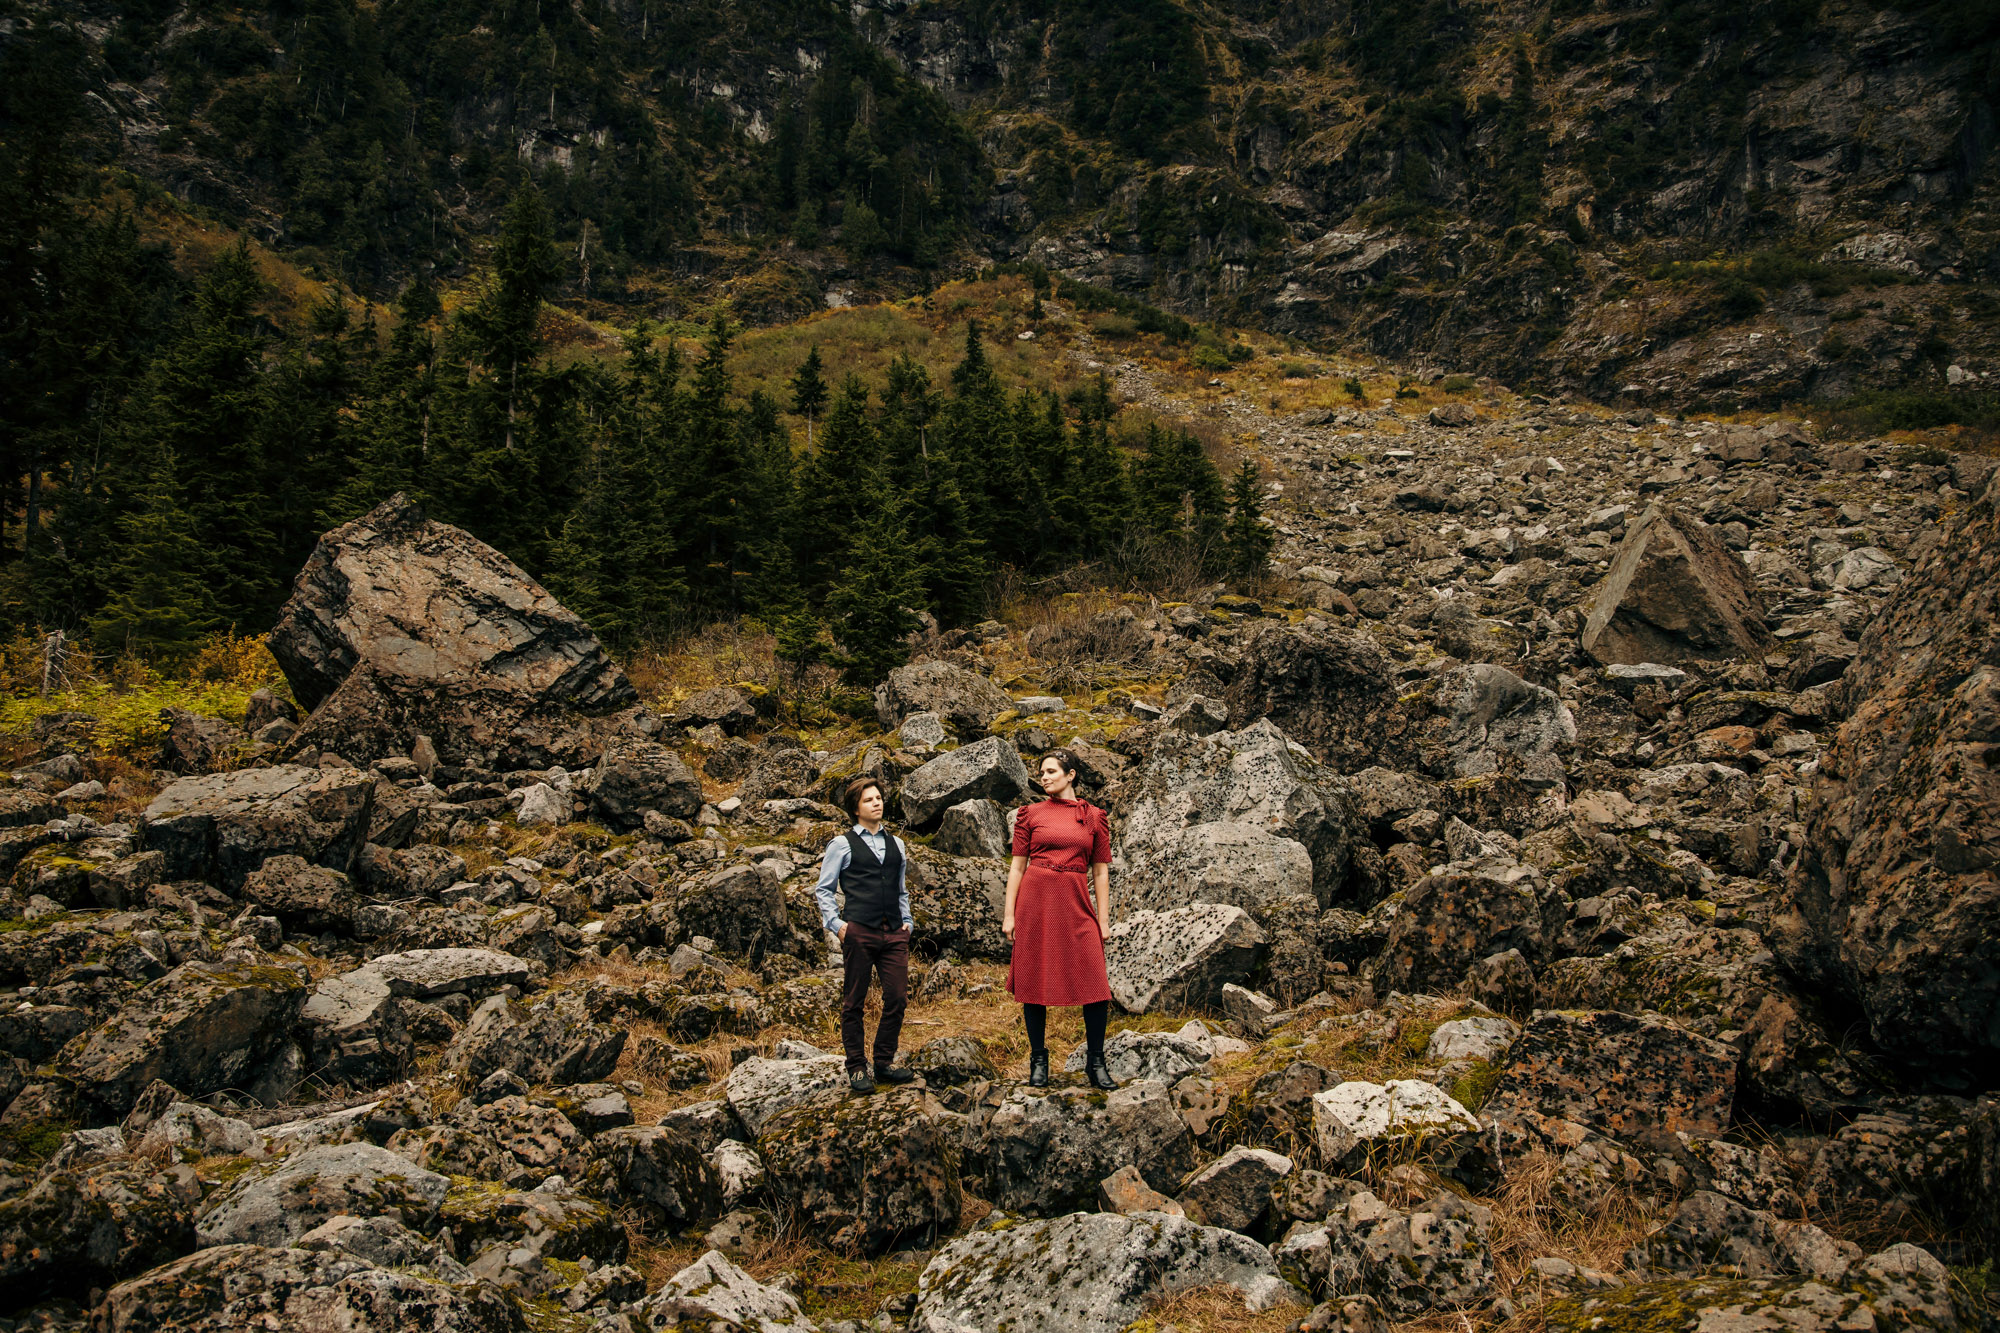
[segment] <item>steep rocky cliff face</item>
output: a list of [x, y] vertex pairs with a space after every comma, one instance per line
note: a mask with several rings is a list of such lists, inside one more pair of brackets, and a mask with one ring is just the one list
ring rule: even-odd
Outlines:
[[1194, 315], [1260, 326], [1411, 362], [1662, 404], [1732, 407], [1934, 381], [1976, 386], [1990, 364], [2000, 250], [1991, 171], [1997, 21], [1990, 6], [1819, 0], [1502, 3], [1055, 3], [658, 6], [641, 0], [545, 5], [211, 9], [133, 0], [83, 7], [108, 153], [181, 194], [368, 283], [391, 286], [418, 261], [460, 265], [523, 166], [552, 194], [575, 259], [576, 295], [671, 303], [718, 280], [750, 319], [799, 314], [835, 289], [906, 290], [929, 273], [992, 259], [1024, 259]]

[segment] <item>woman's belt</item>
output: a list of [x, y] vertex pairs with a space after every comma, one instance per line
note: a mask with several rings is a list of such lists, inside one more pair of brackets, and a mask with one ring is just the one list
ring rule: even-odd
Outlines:
[[1057, 864], [1043, 858], [1030, 858], [1029, 863], [1032, 866], [1061, 873], [1067, 873], [1080, 874], [1084, 873], [1083, 868], [1068, 864]]

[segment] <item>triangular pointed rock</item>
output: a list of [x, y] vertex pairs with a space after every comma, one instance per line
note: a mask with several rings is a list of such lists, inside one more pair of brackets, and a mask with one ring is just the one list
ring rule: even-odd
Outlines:
[[1675, 663], [1697, 659], [1718, 659], [1759, 654], [1774, 643], [1764, 623], [1764, 610], [1747, 569], [1704, 524], [1656, 504], [1631, 526], [1591, 604], [1581, 641], [1584, 650], [1602, 664]]

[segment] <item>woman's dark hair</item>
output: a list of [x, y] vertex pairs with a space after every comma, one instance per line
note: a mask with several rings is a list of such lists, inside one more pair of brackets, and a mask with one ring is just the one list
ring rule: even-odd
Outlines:
[[1074, 779], [1081, 772], [1081, 764], [1074, 752], [1067, 748], [1057, 748], [1045, 752], [1041, 758], [1041, 762], [1052, 760], [1058, 762], [1059, 766]]
[[851, 818], [857, 818], [859, 802], [869, 789], [883, 790], [881, 782], [875, 778], [861, 777], [849, 781], [842, 790], [841, 803]]

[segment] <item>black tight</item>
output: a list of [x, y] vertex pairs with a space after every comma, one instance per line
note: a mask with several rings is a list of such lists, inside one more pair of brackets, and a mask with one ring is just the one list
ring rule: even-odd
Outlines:
[[[1093, 1058], [1102, 1057], [1108, 1021], [1109, 1000], [1087, 1003], [1081, 1007], [1086, 1031], [1087, 1054]], [[1045, 1048], [1046, 1006], [1035, 1004], [1023, 1004], [1024, 1022], [1032, 1052], [1041, 1053]]]

